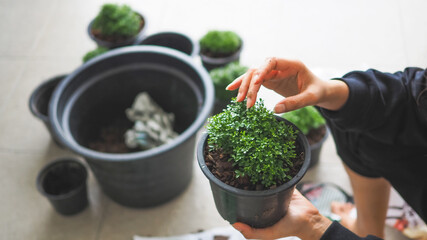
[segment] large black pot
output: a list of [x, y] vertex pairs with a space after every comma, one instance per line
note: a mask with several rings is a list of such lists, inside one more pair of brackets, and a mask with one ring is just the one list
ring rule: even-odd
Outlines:
[[[197, 157], [200, 168], [209, 180], [217, 210], [223, 218], [232, 224], [236, 222], [242, 222], [256, 228], [262, 228], [270, 226], [279, 221], [282, 217], [286, 215], [291, 198], [296, 185], [300, 181], [307, 171], [310, 164], [310, 154], [308, 141], [304, 135], [299, 131], [296, 141], [304, 153], [305, 158], [302, 166], [296, 176], [288, 182], [273, 189], [258, 191], [253, 191], [236, 188], [226, 184], [214, 176], [206, 165], [204, 157], [204, 150], [207, 143], [208, 133], [203, 134], [197, 146]], [[280, 117], [276, 117], [279, 121], [284, 121], [288, 124], [292, 125], [294, 129], [298, 129], [294, 124]]]
[[40, 84], [32, 93], [29, 100], [29, 108], [33, 115], [42, 121], [49, 132], [51, 136], [55, 143], [62, 147], [61, 143], [52, 132], [50, 121], [48, 115], [48, 108], [52, 94], [57, 86], [67, 75], [58, 75]]
[[[156, 46], [134, 46], [115, 49], [87, 62], [67, 77], [57, 88], [52, 97], [50, 108], [50, 119], [54, 130], [63, 144], [85, 158], [106, 195], [122, 205], [133, 207], [148, 207], [168, 201], [183, 191], [191, 181], [196, 132], [202, 127], [212, 108], [214, 99], [213, 87], [208, 74], [201, 66], [196, 65], [190, 57], [178, 51]], [[129, 128], [133, 125], [126, 119], [125, 110], [131, 106], [137, 94], [143, 91], [147, 92], [166, 112], [173, 112], [176, 118], [174, 129], [180, 135], [171, 142], [149, 150], [123, 154], [105, 153], [92, 150], [88, 146], [90, 140], [98, 136], [101, 128], [119, 122], [127, 123]]]
[[146, 31], [147, 26], [146, 19], [144, 16], [138, 13], [143, 22], [143, 25], [142, 25], [140, 30], [137, 35], [128, 38], [122, 41], [118, 42], [113, 42], [104, 40], [97, 37], [92, 33], [92, 27], [94, 20], [91, 21], [88, 26], [87, 29], [88, 34], [91, 39], [100, 47], [104, 47], [110, 49], [126, 46], [129, 46], [135, 44], [143, 39]]
[[198, 53], [199, 49], [198, 45], [192, 40], [187, 36], [183, 34], [175, 32], [158, 32], [160, 33], [153, 34], [146, 37], [138, 44], [141, 45], [153, 45], [166, 47], [174, 49], [185, 53], [190, 56], [194, 57]]

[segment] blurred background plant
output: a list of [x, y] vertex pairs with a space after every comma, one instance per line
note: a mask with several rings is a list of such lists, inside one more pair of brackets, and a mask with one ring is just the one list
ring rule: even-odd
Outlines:
[[201, 52], [212, 57], [221, 57], [230, 55], [238, 50], [241, 46], [241, 39], [238, 34], [232, 31], [227, 31], [211, 30], [206, 33], [199, 41]]

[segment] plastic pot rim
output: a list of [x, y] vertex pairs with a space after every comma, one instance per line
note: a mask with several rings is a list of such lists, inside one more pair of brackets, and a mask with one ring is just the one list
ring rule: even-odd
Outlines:
[[[208, 137], [208, 133], [204, 132], [201, 137], [197, 146], [197, 159], [199, 166], [206, 177], [212, 182], [220, 188], [230, 193], [241, 196], [258, 197], [264, 197], [278, 194], [280, 192], [290, 189], [296, 185], [303, 177], [309, 168], [311, 155], [308, 142], [305, 136], [299, 131], [297, 139], [300, 139], [302, 143], [304, 151], [304, 162], [297, 174], [289, 181], [273, 189], [255, 191], [257, 190], [246, 190], [233, 187], [223, 182], [219, 179], [214, 176], [205, 163], [204, 152], [205, 145]], [[291, 124], [297, 130], [296, 126], [287, 120], [277, 116], [276, 117], [284, 120], [287, 124]]]
[[210, 64], [221, 64], [225, 62], [234, 61], [232, 60], [239, 58], [237, 57], [241, 54], [244, 44], [242, 39], [239, 49], [231, 55], [226, 57], [221, 57], [215, 58], [207, 56], [200, 51], [200, 54], [199, 54], [202, 61], [207, 62]]
[[[135, 45], [144, 45], [157, 46], [159, 45], [146, 44], [143, 42], [149, 40], [152, 38], [163, 35], [168, 35], [168, 34], [172, 35], [176, 35], [181, 37], [187, 40], [191, 44], [193, 48], [191, 52], [191, 54], [187, 54], [192, 57], [196, 56], [199, 51], [199, 47], [198, 43], [185, 34], [183, 33], [172, 31], [160, 31], [162, 32], [157, 32], [149, 35], [137, 42]], [[161, 47], [163, 46], [158, 46]]]
[[[55, 81], [59, 81], [67, 76], [67, 74], [60, 74], [45, 81], [40, 84], [32, 93], [29, 99], [29, 106], [30, 110], [35, 117], [39, 118], [44, 121], [48, 121], [49, 117], [46, 115], [41, 113], [38, 109], [36, 105], [36, 102], [40, 99], [41, 95], [47, 90], [45, 88], [51, 86], [49, 85], [53, 85]], [[51, 104], [49, 100], [48, 105]], [[53, 93], [55, 91], [52, 91], [52, 95]], [[49, 107], [48, 110], [49, 112]]]
[[[60, 158], [53, 161], [44, 166], [40, 171], [37, 177], [36, 181], [36, 185], [38, 190], [41, 194], [49, 199], [53, 200], [57, 200], [66, 199], [78, 192], [83, 188], [84, 188], [87, 183], [88, 172], [84, 164], [80, 161], [74, 158], [70, 157], [65, 157], [67, 158]], [[82, 168], [84, 176], [82, 177], [84, 178], [83, 182], [80, 186], [65, 194], [55, 195], [47, 193], [44, 189], [42, 185], [44, 178], [48, 172], [51, 168], [52, 167], [59, 164], [63, 164], [64, 163], [76, 163]]]
[[[213, 107], [214, 99], [214, 88], [208, 73], [201, 65], [197, 65], [189, 55], [174, 49], [156, 46], [147, 45], [145, 46], [129, 46], [113, 49], [103, 54], [89, 60], [67, 76], [56, 88], [51, 98], [51, 102], [49, 108], [49, 119], [51, 122], [53, 131], [63, 145], [82, 156], [94, 160], [120, 162], [149, 158], [163, 152], [166, 152], [178, 147], [183, 143], [191, 138], [203, 126]], [[190, 126], [186, 129], [176, 138], [170, 142], [152, 149], [131, 153], [105, 153], [92, 150], [77, 143], [70, 134], [65, 134], [64, 130], [56, 117], [58, 109], [58, 102], [62, 93], [67, 87], [73, 79], [83, 71], [100, 62], [108, 58], [132, 53], [143, 53], [160, 54], [177, 59], [189, 66], [197, 73], [203, 86], [205, 95], [203, 99], [203, 104], [196, 118]]]

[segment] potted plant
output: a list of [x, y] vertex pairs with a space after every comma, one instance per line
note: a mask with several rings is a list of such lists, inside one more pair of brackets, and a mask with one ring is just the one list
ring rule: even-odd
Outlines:
[[203, 66], [209, 71], [215, 68], [221, 67], [226, 65], [231, 62], [238, 61], [240, 58], [240, 54], [243, 46], [243, 42], [239, 35], [232, 31], [227, 31], [211, 30], [206, 33], [199, 41], [200, 49], [200, 55], [202, 62]]
[[240, 63], [236, 61], [228, 64], [226, 66], [214, 69], [209, 72], [211, 78], [213, 82], [215, 90], [215, 102], [213, 114], [216, 114], [222, 111], [227, 105], [234, 96], [236, 98], [237, 90], [232, 91], [224, 90], [228, 85], [238, 77], [245, 73], [248, 68], [239, 64]]
[[230, 223], [241, 222], [257, 228], [261, 228], [273, 225], [286, 214], [295, 185], [299, 182], [308, 169], [310, 154], [305, 136], [290, 122], [280, 117], [276, 116], [265, 108], [262, 101], [256, 103], [254, 107], [246, 109], [246, 102], [232, 102], [225, 111], [209, 119], [206, 133], [201, 137], [197, 149], [198, 162], [202, 171], [209, 180], [217, 209], [221, 216]]
[[181, 33], [176, 32], [172, 32], [161, 32], [149, 35], [137, 44], [140, 45], [153, 45], [166, 47], [174, 49], [183, 52], [188, 55], [194, 57], [198, 53], [199, 49], [198, 45], [192, 39], [185, 35]]
[[134, 44], [139, 38], [141, 38], [144, 32], [146, 24], [145, 18], [140, 14], [132, 10], [128, 5], [108, 4], [104, 4], [95, 19], [91, 21], [88, 27], [88, 33], [91, 39], [95, 41], [99, 47], [113, 48], [130, 45]]
[[310, 167], [312, 167], [319, 162], [320, 152], [324, 142], [328, 136], [328, 132], [326, 127], [325, 120], [317, 110], [312, 106], [309, 106], [289, 112], [283, 114], [282, 117], [283, 117], [296, 125], [302, 132], [307, 138], [310, 146], [311, 152], [311, 160]]
[[[214, 101], [213, 85], [206, 70], [186, 54], [167, 48], [155, 46], [132, 46], [111, 50], [89, 61], [70, 74], [57, 88], [52, 96], [49, 112], [49, 117], [55, 134], [66, 147], [85, 158], [104, 193], [114, 201], [128, 207], [149, 207], [166, 202], [177, 196], [186, 189], [192, 178], [194, 159], [194, 151], [197, 131], [202, 127], [211, 111]], [[128, 119], [126, 112], [140, 92], [146, 92], [165, 112], [174, 114], [175, 119], [173, 129], [179, 135], [166, 144], [147, 150], [133, 150], [126, 148], [124, 134], [135, 124]], [[105, 147], [101, 150], [100, 143]]]
[[95, 57], [107, 52], [110, 49], [103, 47], [98, 47], [95, 49], [90, 51], [85, 54], [82, 60], [83, 60], [83, 64], [84, 63]]

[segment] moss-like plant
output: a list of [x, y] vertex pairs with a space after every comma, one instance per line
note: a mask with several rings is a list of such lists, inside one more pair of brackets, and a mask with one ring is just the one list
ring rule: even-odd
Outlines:
[[214, 84], [215, 90], [215, 96], [218, 100], [223, 101], [229, 101], [237, 95], [237, 90], [233, 91], [229, 91], [225, 90], [228, 85], [238, 77], [245, 73], [248, 68], [239, 64], [239, 62], [233, 62], [228, 64], [224, 67], [214, 69], [209, 73], [212, 80]]
[[92, 29], [98, 32], [104, 37], [112, 37], [125, 38], [134, 36], [138, 33], [140, 28], [141, 20], [140, 16], [135, 12], [127, 5], [108, 4], [104, 4], [101, 9], [101, 10], [93, 22]]
[[302, 108], [289, 112], [283, 114], [282, 117], [288, 120], [293, 123], [301, 130], [303, 134], [307, 135], [311, 129], [315, 129], [325, 124], [325, 120], [317, 110], [312, 106], [309, 106]]
[[209, 55], [212, 57], [220, 57], [230, 55], [235, 52], [240, 48], [241, 44], [241, 40], [239, 36], [235, 32], [231, 31], [225, 31], [211, 30], [204, 35], [199, 41], [201, 52]]
[[236, 178], [248, 176], [252, 184], [261, 184], [268, 188], [273, 185], [285, 182], [293, 177], [288, 174], [293, 165], [293, 161], [296, 157], [295, 146], [295, 142], [297, 135], [293, 128], [282, 121], [278, 121], [273, 114], [273, 113], [265, 108], [262, 99], [253, 107], [247, 110], [245, 102], [233, 102], [227, 106], [227, 109], [221, 113], [210, 118], [207, 127], [208, 135], [209, 133], [208, 143], [210, 150], [216, 150], [221, 149], [225, 154], [229, 154], [234, 166], [237, 166], [236, 174]]
[[104, 47], [99, 47], [94, 50], [90, 51], [84, 55], [83, 60], [84, 63], [95, 57], [104, 53], [108, 51], [110, 49], [108, 49]]

